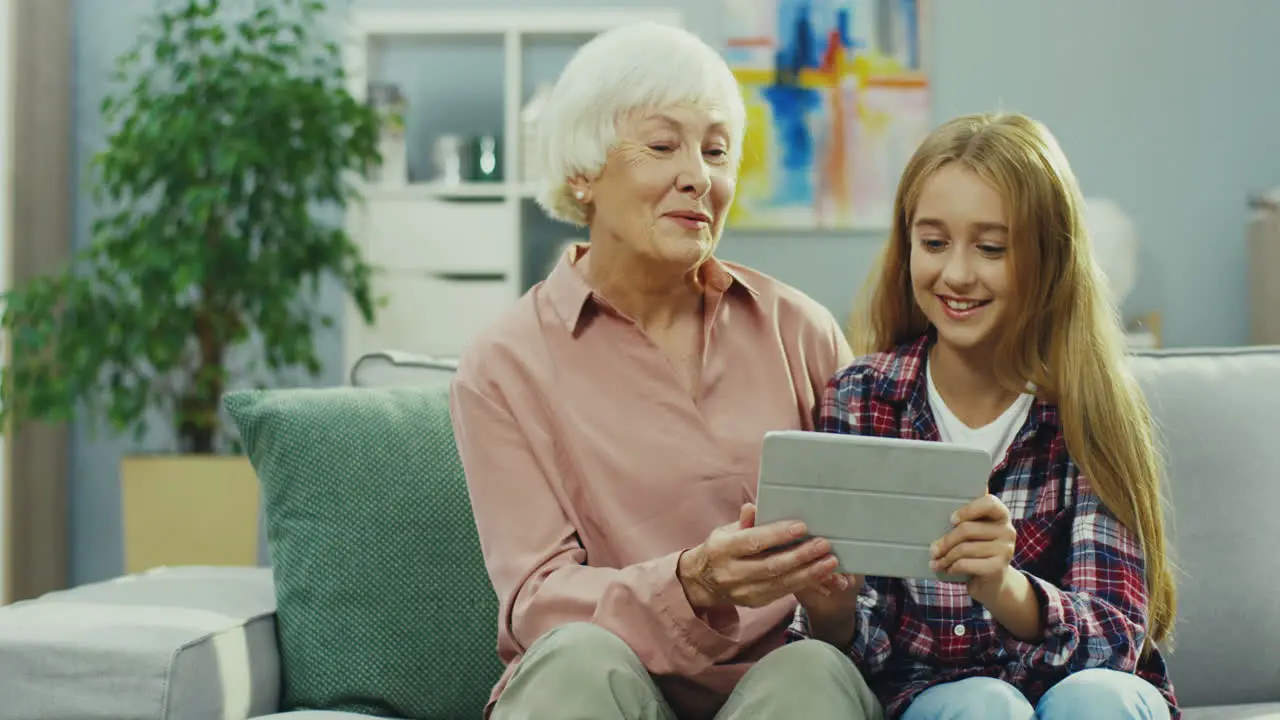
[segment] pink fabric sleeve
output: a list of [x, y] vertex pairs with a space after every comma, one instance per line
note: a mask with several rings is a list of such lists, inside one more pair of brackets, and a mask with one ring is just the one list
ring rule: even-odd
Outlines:
[[526, 649], [543, 634], [566, 623], [588, 621], [612, 632], [629, 644], [652, 674], [694, 675], [735, 654], [739, 640], [739, 618], [736, 608], [717, 612], [704, 621], [692, 609], [676, 576], [678, 552], [619, 569], [588, 566], [586, 553], [562, 504], [564, 496], [554, 469], [541, 464], [537, 458], [554, 457], [553, 440], [540, 428], [520, 425], [505, 406], [464, 381], [455, 379], [451, 389], [452, 417], [486, 565], [499, 602], [499, 650], [505, 660]]

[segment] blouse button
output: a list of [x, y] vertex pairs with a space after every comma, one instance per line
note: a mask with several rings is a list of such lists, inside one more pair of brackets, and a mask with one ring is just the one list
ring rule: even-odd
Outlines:
[[962, 624], [956, 624], [953, 630], [954, 634], [961, 637], [966, 634], [966, 627]]

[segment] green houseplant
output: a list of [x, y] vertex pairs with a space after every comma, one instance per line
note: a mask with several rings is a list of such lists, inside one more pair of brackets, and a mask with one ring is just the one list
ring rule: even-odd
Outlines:
[[316, 309], [321, 280], [337, 280], [367, 323], [375, 318], [371, 271], [340, 223], [320, 220], [359, 200], [357, 177], [381, 162], [376, 147], [381, 121], [376, 111], [347, 92], [339, 47], [321, 32], [326, 4], [315, 0], [246, 0], [225, 8], [219, 0], [182, 0], [161, 4], [132, 50], [119, 58], [112, 75], [118, 86], [102, 101], [101, 112], [109, 133], [105, 149], [90, 162], [97, 212], [91, 243], [60, 273], [35, 280], [4, 295], [3, 326], [11, 344], [11, 360], [0, 383], [0, 423], [63, 422], [78, 414], [143, 440], [158, 418], [171, 428], [171, 450], [187, 458], [225, 454], [229, 446], [220, 428], [220, 396], [234, 382], [232, 361], [239, 353], [267, 371], [302, 369], [315, 375], [322, 369], [313, 342], [313, 329], [335, 322]]
[[369, 323], [375, 317], [369, 269], [343, 228], [317, 220], [317, 206], [345, 207], [359, 196], [349, 177], [377, 163], [378, 114], [346, 93], [338, 48], [316, 36], [316, 19], [326, 8], [316, 0], [258, 0], [249, 16], [234, 20], [215, 0], [191, 0], [162, 10], [133, 50], [119, 59], [115, 77], [125, 85], [103, 101], [101, 110], [110, 132], [105, 149], [93, 159], [94, 189], [101, 213], [93, 225], [93, 241], [62, 274], [39, 279], [4, 295], [3, 325], [12, 341], [12, 364], [4, 370], [2, 419], [65, 421], [84, 403], [103, 412], [113, 428], [144, 436], [154, 411], [172, 423], [178, 452], [205, 454], [217, 451], [220, 398], [229, 381], [229, 354], [255, 339], [267, 369], [303, 368], [314, 374], [321, 370], [312, 340], [313, 327], [334, 322], [314, 309], [318, 284], [326, 274], [339, 280]]

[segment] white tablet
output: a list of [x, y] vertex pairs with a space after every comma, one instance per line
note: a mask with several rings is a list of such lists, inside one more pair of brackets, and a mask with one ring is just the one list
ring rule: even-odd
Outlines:
[[951, 530], [950, 517], [956, 510], [987, 493], [992, 461], [987, 451], [948, 443], [799, 431], [773, 431], [764, 437], [757, 498], [757, 526], [784, 519], [805, 521], [811, 535], [830, 540], [842, 573], [964, 582], [965, 576], [935, 574], [930, 568], [930, 545]]

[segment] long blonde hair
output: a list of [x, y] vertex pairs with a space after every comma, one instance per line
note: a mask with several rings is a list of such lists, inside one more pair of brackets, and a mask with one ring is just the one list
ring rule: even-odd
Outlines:
[[1082, 216], [1083, 202], [1076, 179], [1054, 136], [1041, 124], [1021, 114], [965, 115], [941, 125], [925, 140], [908, 163], [897, 190], [890, 236], [849, 332], [859, 352], [886, 352], [927, 332], [929, 323], [913, 298], [909, 268], [911, 224], [924, 182], [943, 166], [957, 162], [996, 188], [1004, 199], [1012, 238], [1008, 252], [1014, 297], [995, 349], [995, 368], [1002, 386], [1017, 393], [1033, 382], [1039, 396], [1058, 407], [1068, 451], [1108, 509], [1137, 537], [1145, 555], [1149, 641], [1160, 642], [1172, 636], [1177, 594], [1166, 546], [1159, 460], [1150, 411], [1126, 363], [1124, 337], [1118, 313], [1106, 293], [1105, 280], [1092, 255]]

